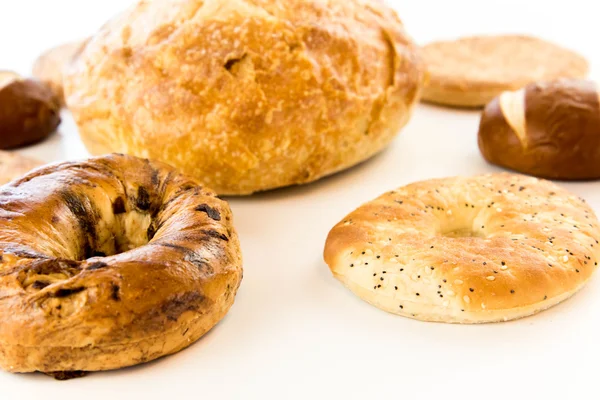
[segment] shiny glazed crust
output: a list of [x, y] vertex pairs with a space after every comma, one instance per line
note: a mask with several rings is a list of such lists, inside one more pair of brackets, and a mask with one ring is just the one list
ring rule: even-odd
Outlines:
[[490, 102], [483, 111], [479, 128], [479, 147], [484, 158], [494, 164], [520, 172], [540, 177], [569, 180], [600, 179], [600, 104], [597, 86], [594, 82], [581, 80], [558, 80], [554, 81], [531, 84], [516, 92], [505, 92]]
[[140, 2], [107, 24], [88, 44], [65, 78], [68, 108], [72, 110], [85, 144], [93, 154], [117, 151], [164, 161], [195, 177], [221, 194], [243, 194], [312, 181], [365, 160], [388, 144], [408, 120], [419, 95], [425, 71], [416, 49], [394, 12], [377, 0], [286, 0], [195, 0], [177, 1], [157, 0]]
[[21, 179], [0, 187], [0, 367], [12, 372], [94, 371], [119, 368], [145, 362], [184, 349], [214, 326], [226, 313], [232, 304], [242, 276], [240, 248], [228, 205], [195, 181], [180, 174], [168, 166], [128, 156], [110, 155], [81, 162], [67, 162], [39, 168]]
[[43, 164], [42, 162], [13, 152], [0, 151], [0, 185], [5, 184], [23, 175], [33, 169]]
[[456, 40], [435, 42], [423, 47], [423, 56], [426, 62], [430, 78], [423, 92], [423, 100], [444, 105], [463, 107], [481, 107], [505, 90], [515, 90], [533, 82], [561, 78], [584, 78], [588, 72], [588, 63], [583, 57], [569, 50], [533, 37], [518, 35], [503, 35], [501, 36], [479, 36], [467, 37]]
[[387, 193], [355, 210], [331, 230], [326, 243], [324, 257], [334, 275], [362, 299], [386, 311], [420, 320], [459, 323], [478, 323], [510, 320], [530, 315], [554, 305], [570, 296], [582, 287], [596, 268], [600, 255], [600, 229], [595, 214], [585, 202], [550, 182], [513, 174], [501, 173], [464, 178], [458, 177], [418, 182]]

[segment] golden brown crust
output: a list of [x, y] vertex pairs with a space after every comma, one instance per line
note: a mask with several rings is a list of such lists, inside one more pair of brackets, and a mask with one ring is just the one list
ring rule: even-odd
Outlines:
[[65, 105], [63, 82], [63, 72], [66, 66], [70, 64], [74, 58], [82, 49], [86, 41], [79, 41], [64, 44], [50, 49], [46, 51], [38, 57], [34, 63], [32, 70], [32, 75], [50, 87], [54, 94], [56, 99], [61, 107]]
[[569, 50], [537, 38], [520, 35], [503, 35], [499, 36], [479, 36], [467, 37], [456, 40], [435, 42], [423, 47], [423, 55], [431, 78], [423, 90], [423, 101], [446, 105], [464, 107], [481, 107], [505, 90], [515, 90], [532, 82], [562, 78], [584, 78], [588, 72], [588, 63], [583, 57]]
[[504, 173], [465, 178], [459, 177], [418, 182], [387, 193], [355, 210], [330, 231], [323, 256], [335, 276], [363, 299], [387, 311], [421, 320], [466, 323], [503, 321], [527, 316], [556, 304], [576, 292], [590, 277], [600, 258], [600, 228], [593, 211], [583, 201], [550, 182], [524, 176]]
[[16, 148], [39, 142], [55, 131], [60, 122], [59, 108], [50, 89], [42, 83], [31, 79], [24, 79], [12, 72], [6, 71], [0, 71], [0, 149], [9, 149]]
[[217, 323], [232, 305], [242, 274], [239, 244], [228, 205], [194, 180], [181, 175], [166, 165], [123, 155], [112, 155], [81, 162], [62, 163], [41, 168], [0, 189], [0, 320], [0, 366], [12, 372], [43, 371], [87, 371], [113, 369], [145, 362], [182, 349], [196, 340]]
[[202, 181], [221, 194], [245, 194], [282, 186], [309, 182], [363, 161], [384, 147], [407, 121], [419, 94], [425, 71], [417, 51], [394, 12], [377, 1], [335, 0], [326, 3], [313, 0], [253, 0], [227, 1], [215, 0], [175, 2], [160, 0], [140, 3], [106, 25], [90, 42], [66, 77], [67, 102], [74, 115], [87, 148], [94, 154], [118, 151], [165, 161]]
[[20, 177], [31, 170], [43, 164], [42, 162], [32, 158], [26, 157], [16, 153], [12, 152], [0, 151], [0, 185], [4, 185], [14, 179]]
[[528, 85], [518, 93], [506, 92], [488, 104], [482, 114], [479, 129], [479, 147], [484, 158], [490, 162], [513, 170], [544, 178], [573, 180], [600, 179], [600, 103], [598, 97], [598, 88], [594, 82], [578, 80], [559, 80]]

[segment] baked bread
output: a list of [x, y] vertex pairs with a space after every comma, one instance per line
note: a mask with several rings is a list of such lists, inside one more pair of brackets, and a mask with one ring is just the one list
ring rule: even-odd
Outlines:
[[36, 143], [46, 138], [55, 131], [60, 123], [59, 107], [51, 90], [41, 82], [24, 78], [13, 72], [7, 71], [0, 71], [0, 149], [12, 149]]
[[588, 280], [597, 266], [600, 256], [600, 228], [594, 212], [583, 200], [550, 182], [514, 174], [503, 173], [469, 177], [459, 177], [418, 182], [389, 192], [355, 210], [330, 231], [325, 247], [324, 257], [334, 275], [362, 299], [386, 311], [420, 320], [459, 323], [476, 323], [504, 321], [527, 316], [557, 304], [578, 291]]
[[12, 152], [0, 151], [0, 185], [3, 185], [21, 176], [35, 168], [42, 165], [42, 162], [35, 159], [23, 156], [17, 153]]
[[77, 55], [85, 44], [85, 41], [77, 41], [68, 43], [49, 49], [39, 56], [34, 63], [32, 73], [34, 77], [48, 85], [53, 92], [60, 106], [65, 106], [63, 83], [63, 70]]
[[79, 127], [82, 140], [93, 155], [117, 151], [167, 162], [222, 194], [243, 194], [312, 181], [363, 161], [387, 145], [407, 121], [420, 92], [424, 70], [416, 49], [394, 12], [377, 0], [286, 0], [195, 0], [179, 1], [157, 0], [152, 2], [142, 1], [107, 24], [87, 45], [65, 77], [67, 103]]
[[491, 163], [524, 173], [540, 177], [569, 180], [600, 179], [600, 105], [597, 85], [592, 81], [563, 79], [554, 81], [531, 84], [519, 90], [503, 92], [486, 106], [481, 117], [478, 136], [479, 147], [484, 158]]
[[228, 204], [193, 179], [185, 177], [166, 165], [124, 155], [111, 155], [80, 162], [67, 162], [39, 168], [22, 178], [0, 188], [0, 358], [0, 367], [12, 372], [44, 371], [61, 378], [73, 376], [72, 371], [90, 371], [114, 369], [145, 362], [183, 349], [198, 339], [218, 322], [232, 305], [242, 274], [240, 248]]
[[584, 78], [588, 72], [588, 63], [583, 57], [569, 50], [537, 38], [520, 35], [503, 35], [499, 36], [479, 36], [467, 37], [456, 40], [435, 42], [423, 47], [423, 56], [426, 62], [430, 78], [424, 89], [423, 96], [424, 101], [445, 105], [463, 107], [482, 107], [503, 91], [518, 89], [530, 83], [542, 80], [551, 80], [559, 78]]

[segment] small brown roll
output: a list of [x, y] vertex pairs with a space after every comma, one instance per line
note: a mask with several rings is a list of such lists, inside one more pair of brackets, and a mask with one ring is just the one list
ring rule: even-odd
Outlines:
[[491, 163], [520, 172], [544, 178], [568, 180], [600, 179], [600, 107], [599, 96], [596, 84], [590, 81], [562, 79], [554, 81], [531, 84], [515, 92], [504, 92], [493, 100], [485, 107], [480, 122], [478, 140], [480, 150], [484, 158]]
[[12, 72], [0, 71], [0, 149], [9, 149], [21, 147], [41, 141], [54, 132], [60, 123], [59, 106], [51, 89], [39, 81], [23, 78]]

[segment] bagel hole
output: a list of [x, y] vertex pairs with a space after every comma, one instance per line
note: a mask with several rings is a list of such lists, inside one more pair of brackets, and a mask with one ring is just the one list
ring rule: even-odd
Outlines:
[[63, 235], [69, 234], [71, 238], [70, 242], [79, 244], [72, 248], [65, 258], [77, 261], [100, 257], [106, 257], [122, 253], [146, 245], [152, 239], [148, 237], [150, 227], [153, 221], [153, 216], [150, 210], [151, 203], [150, 194], [146, 189], [140, 187], [137, 192], [138, 196], [131, 201], [123, 198], [118, 198], [111, 203], [107, 204], [98, 203], [86, 196], [68, 190], [60, 193], [68, 214], [58, 213], [57, 219], [70, 225], [65, 227]]
[[458, 228], [460, 229], [455, 229], [443, 232], [442, 235], [446, 237], [453, 238], [465, 238], [469, 237], [484, 238], [485, 236], [482, 232], [478, 231], [475, 231], [471, 228]]
[[104, 226], [99, 225], [97, 231], [98, 242], [93, 250], [92, 257], [97, 257], [110, 256], [126, 252], [146, 245], [152, 238], [154, 231], [152, 228], [152, 216], [148, 213], [140, 212], [136, 210], [126, 212], [115, 215], [115, 220], [113, 224]]

